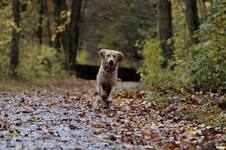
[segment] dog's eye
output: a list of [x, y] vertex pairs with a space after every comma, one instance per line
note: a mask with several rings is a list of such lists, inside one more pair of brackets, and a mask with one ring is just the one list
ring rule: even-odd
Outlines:
[[114, 58], [116, 58], [116, 55], [113, 55]]
[[109, 53], [107, 56], [108, 57], [110, 57]]

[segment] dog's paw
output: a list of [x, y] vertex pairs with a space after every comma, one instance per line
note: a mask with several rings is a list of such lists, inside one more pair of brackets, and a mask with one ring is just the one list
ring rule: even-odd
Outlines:
[[105, 109], [111, 108], [110, 107], [110, 102], [109, 101], [105, 101], [104, 108]]
[[104, 110], [107, 110], [111, 108], [107, 105], [105, 105], [104, 108]]
[[111, 97], [109, 97], [108, 100], [109, 103], [112, 103], [113, 102], [113, 98]]

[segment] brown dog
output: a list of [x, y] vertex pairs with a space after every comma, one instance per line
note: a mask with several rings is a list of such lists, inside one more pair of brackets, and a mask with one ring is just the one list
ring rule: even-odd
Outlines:
[[109, 104], [112, 100], [114, 91], [115, 93], [118, 77], [117, 79], [118, 73], [118, 63], [122, 60], [124, 56], [123, 53], [114, 50], [102, 49], [99, 53], [102, 58], [101, 65], [99, 69], [99, 71], [97, 75], [97, 91], [103, 101], [105, 102], [107, 108], [108, 106], [109, 108]]

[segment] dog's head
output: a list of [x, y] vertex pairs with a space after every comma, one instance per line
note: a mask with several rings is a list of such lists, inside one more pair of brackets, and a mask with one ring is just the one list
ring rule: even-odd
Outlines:
[[122, 60], [124, 57], [123, 53], [118, 51], [105, 49], [103, 49], [99, 51], [99, 53], [102, 58], [102, 64], [106, 66], [108, 66], [112, 68], [115, 68], [120, 61], [122, 61]]

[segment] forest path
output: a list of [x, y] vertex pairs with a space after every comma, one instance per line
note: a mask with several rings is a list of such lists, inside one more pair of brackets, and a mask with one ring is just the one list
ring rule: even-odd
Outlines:
[[[89, 81], [79, 80], [70, 84], [65, 90], [50, 90], [40, 89], [21, 92], [4, 91], [0, 91], [0, 149], [4, 150], [19, 149], [91, 149], [89, 150], [98, 149], [192, 149], [209, 148], [217, 146], [219, 148], [224, 147], [225, 137], [222, 133], [225, 132], [225, 128], [214, 128], [191, 122], [182, 118], [171, 117], [171, 119], [163, 117], [153, 104], [143, 101], [143, 92], [138, 90], [134, 90], [138, 84], [129, 82], [121, 83], [121, 89], [125, 90], [117, 94], [115, 101], [110, 110], [104, 110], [99, 102], [97, 103], [98, 96], [94, 94], [95, 85], [95, 81]], [[58, 87], [63, 85], [59, 84]]]

